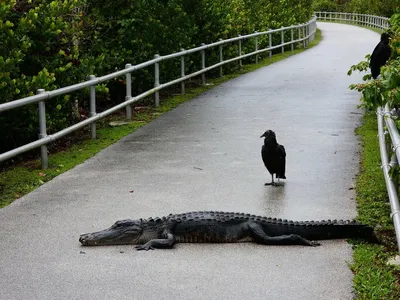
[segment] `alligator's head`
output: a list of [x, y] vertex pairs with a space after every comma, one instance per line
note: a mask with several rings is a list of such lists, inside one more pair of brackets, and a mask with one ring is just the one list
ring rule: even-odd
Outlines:
[[111, 227], [104, 230], [92, 233], [82, 234], [79, 239], [82, 245], [89, 246], [116, 245], [127, 244], [136, 244], [139, 240], [142, 235], [143, 231], [142, 222], [141, 220], [121, 220], [112, 225]]

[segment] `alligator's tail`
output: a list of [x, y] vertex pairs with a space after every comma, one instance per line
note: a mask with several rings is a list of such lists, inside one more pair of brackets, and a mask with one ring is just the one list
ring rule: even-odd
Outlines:
[[293, 233], [298, 234], [303, 237], [312, 240], [334, 239], [353, 238], [357, 238], [376, 243], [378, 240], [374, 232], [373, 228], [367, 225], [347, 220], [348, 221], [339, 220], [327, 221], [305, 221], [290, 223], [292, 222], [284, 222], [279, 226], [274, 226], [272, 223], [269, 227], [275, 228], [271, 231], [278, 233], [275, 235], [281, 235]]
[[354, 221], [343, 221], [345, 222], [340, 221], [326, 226], [322, 226], [326, 228], [326, 233], [332, 238], [355, 238], [364, 240], [370, 242], [375, 243], [379, 242], [374, 232], [373, 228], [365, 224], [357, 223]]
[[367, 241], [374, 243], [379, 243], [379, 241], [377, 237], [374, 232], [374, 229], [371, 227], [367, 225], [361, 224], [356, 224], [358, 225], [353, 225], [357, 227], [357, 234], [353, 237], [358, 237]]

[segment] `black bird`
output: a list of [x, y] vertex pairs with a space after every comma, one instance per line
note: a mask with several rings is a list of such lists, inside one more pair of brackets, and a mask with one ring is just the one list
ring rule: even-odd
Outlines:
[[[267, 130], [260, 138], [264, 137], [264, 145], [262, 146], [261, 153], [262, 159], [267, 169], [272, 177], [272, 183], [265, 183], [266, 186], [270, 185], [279, 186], [279, 179], [286, 179], [285, 175], [286, 155], [285, 149], [283, 145], [279, 145], [277, 142], [275, 133], [271, 130]], [[278, 179], [278, 183], [274, 183], [274, 174], [276, 174], [276, 178]]]
[[391, 53], [391, 49], [389, 45], [390, 40], [391, 38], [389, 34], [385, 32], [381, 34], [381, 39], [377, 46], [374, 49], [372, 54], [370, 58], [370, 65], [369, 65], [371, 70], [372, 76], [375, 80], [380, 74], [380, 70], [382, 66], [384, 66], [390, 57]]

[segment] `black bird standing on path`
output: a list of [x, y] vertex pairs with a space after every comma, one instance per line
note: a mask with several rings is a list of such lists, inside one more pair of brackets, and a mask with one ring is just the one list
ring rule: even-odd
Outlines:
[[[267, 130], [260, 138], [264, 137], [264, 144], [262, 147], [261, 153], [262, 159], [267, 169], [272, 177], [272, 183], [265, 183], [265, 185], [269, 185], [278, 186], [279, 184], [279, 179], [286, 179], [285, 175], [286, 155], [285, 149], [283, 145], [279, 145], [277, 142], [275, 133], [271, 130]], [[274, 174], [276, 174], [276, 178], [278, 179], [278, 183], [274, 183]]]

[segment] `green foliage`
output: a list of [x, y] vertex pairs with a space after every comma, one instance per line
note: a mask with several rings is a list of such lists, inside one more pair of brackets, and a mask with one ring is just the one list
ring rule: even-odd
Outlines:
[[[79, 41], [80, 37], [79, 24], [80, 15], [74, 13], [74, 9], [82, 4], [82, 0], [56, 1], [42, 0], [32, 1], [28, 0], [24, 1], [8, 0], [0, 4], [0, 103], [6, 102], [34, 94], [36, 90], [40, 88], [48, 90], [54, 89], [59, 86], [65, 86], [77, 81], [82, 81], [85, 77], [75, 65], [79, 55]], [[36, 138], [38, 132], [37, 107], [32, 105], [1, 114], [0, 119], [0, 127], [2, 131], [0, 138], [0, 151]], [[69, 105], [70, 97], [60, 97], [47, 103], [47, 110], [52, 112], [47, 116], [49, 133], [66, 125], [71, 109]]]
[[340, 8], [336, 1], [330, 0], [314, 0], [312, 4], [312, 8], [315, 12], [316, 11], [333, 12], [340, 11]]
[[398, 4], [398, 0], [313, 0], [313, 6], [314, 11], [326, 11], [349, 12], [365, 14], [370, 14], [390, 17], [394, 12]]

